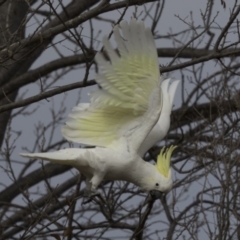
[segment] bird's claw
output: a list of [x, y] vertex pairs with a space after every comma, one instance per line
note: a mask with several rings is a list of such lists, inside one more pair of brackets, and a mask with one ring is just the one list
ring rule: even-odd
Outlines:
[[99, 196], [100, 196], [100, 193], [96, 190], [91, 189], [89, 190], [90, 189], [85, 189], [83, 194], [83, 198], [84, 197], [88, 199], [82, 202], [84, 203], [81, 204], [86, 204], [92, 201], [94, 197]]
[[91, 189], [85, 189], [83, 195], [85, 197], [89, 197], [90, 198], [100, 194], [97, 190]]

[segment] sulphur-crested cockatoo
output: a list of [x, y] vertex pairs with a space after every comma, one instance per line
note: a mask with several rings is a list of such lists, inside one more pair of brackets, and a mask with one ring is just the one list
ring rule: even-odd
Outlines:
[[102, 87], [91, 95], [90, 102], [90, 106], [84, 110], [76, 108], [70, 113], [65, 126], [62, 127], [62, 133], [65, 138], [71, 141], [83, 144], [96, 146], [98, 147], [89, 149], [76, 148], [72, 148], [46, 153], [31, 153], [33, 154], [22, 153], [21, 156], [32, 158], [39, 158], [56, 163], [71, 165], [76, 168], [86, 176], [86, 188], [89, 193], [95, 192], [102, 180], [122, 180], [130, 182], [138, 186], [146, 191], [154, 191], [165, 192], [172, 188], [172, 181], [170, 165], [170, 159], [174, 147], [161, 151], [158, 157], [156, 165], [146, 162], [140, 157], [139, 152], [143, 142], [154, 126], [158, 122], [163, 105], [163, 97], [161, 85], [161, 80], [158, 63], [158, 58], [154, 41], [150, 28], [145, 28], [143, 22], [132, 19], [129, 24], [125, 21], [120, 22], [122, 33], [121, 37], [118, 24], [114, 27], [113, 33], [118, 46], [119, 56], [111, 46], [107, 37], [103, 37], [103, 44], [110, 60], [110, 62], [105, 59], [102, 53], [97, 53], [95, 59], [101, 71], [96, 76], [96, 82]]

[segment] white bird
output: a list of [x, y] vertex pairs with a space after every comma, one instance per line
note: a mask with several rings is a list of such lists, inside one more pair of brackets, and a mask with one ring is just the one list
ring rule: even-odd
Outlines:
[[[96, 82], [100, 85], [102, 89], [96, 91], [91, 95], [89, 108], [83, 109], [79, 107], [74, 108], [69, 115], [65, 126], [62, 127], [62, 134], [68, 140], [83, 144], [96, 146], [96, 148], [87, 149], [75, 148], [71, 148], [49, 153], [22, 153], [21, 156], [32, 158], [39, 158], [56, 163], [71, 165], [76, 168], [86, 176], [86, 188], [90, 194], [95, 192], [102, 180], [122, 180], [130, 182], [138, 186], [146, 191], [155, 191], [165, 192], [170, 190], [172, 186], [172, 181], [170, 163], [171, 154], [175, 147], [171, 147], [164, 152], [164, 149], [159, 154], [156, 165], [144, 161], [139, 155], [143, 142], [158, 121], [163, 107], [164, 96], [168, 97], [172, 94], [162, 94], [162, 88], [165, 89], [164, 84], [168, 86], [169, 80], [166, 80], [161, 87], [161, 79], [159, 70], [157, 53], [153, 37], [150, 28], [145, 28], [142, 21], [137, 22], [134, 18], [129, 24], [125, 20], [120, 23], [123, 36], [120, 35], [118, 24], [113, 28], [113, 33], [118, 46], [120, 56], [115, 52], [106, 36], [103, 39], [103, 44], [111, 62], [107, 61], [101, 53], [97, 53], [95, 59], [101, 71], [96, 77]], [[177, 83], [168, 91], [174, 94]], [[165, 124], [168, 131], [170, 120]], [[154, 139], [157, 133], [153, 133]], [[155, 128], [159, 129], [162, 128], [158, 126]], [[172, 97], [170, 102], [172, 107]], [[164, 135], [166, 130], [163, 128]]]

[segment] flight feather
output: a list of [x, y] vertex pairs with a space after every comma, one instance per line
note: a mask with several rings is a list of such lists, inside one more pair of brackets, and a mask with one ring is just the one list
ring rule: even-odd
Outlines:
[[106, 59], [101, 52], [97, 53], [95, 59], [100, 69], [100, 73], [96, 75], [96, 81], [102, 88], [91, 94], [90, 103], [90, 107], [86, 109], [76, 108], [70, 113], [65, 125], [62, 129], [62, 133], [65, 138], [71, 141], [84, 144], [108, 147], [116, 143], [122, 142], [127, 143], [131, 142], [131, 149], [138, 149], [148, 133], [159, 119], [162, 103], [161, 82], [156, 49], [153, 37], [149, 28], [145, 28], [142, 21], [132, 20], [129, 24], [125, 21], [121, 21], [122, 36], [117, 25], [113, 30], [113, 33], [118, 46], [119, 54], [113, 49], [109, 41], [105, 36], [103, 39], [103, 45], [109, 59]]

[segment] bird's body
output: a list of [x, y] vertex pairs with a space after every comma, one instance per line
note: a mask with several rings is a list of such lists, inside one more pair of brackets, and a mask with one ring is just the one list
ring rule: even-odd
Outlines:
[[[34, 158], [38, 157], [45, 160], [49, 160], [54, 163], [69, 165], [73, 166], [86, 176], [87, 189], [95, 190], [102, 180], [120, 180], [130, 182], [140, 187], [145, 191], [151, 191], [155, 186], [157, 180], [160, 176], [161, 187], [159, 187], [163, 192], [171, 188], [172, 184], [171, 177], [167, 178], [163, 177], [158, 173], [153, 165], [142, 160], [140, 156], [128, 151], [128, 149], [118, 148], [107, 148], [98, 147], [94, 148], [72, 148], [60, 150], [55, 152], [26, 154], [20, 154], [23, 156]], [[156, 176], [152, 175], [154, 172]]]
[[62, 127], [62, 134], [67, 140], [87, 145], [96, 146], [96, 148], [79, 149], [73, 148], [53, 152], [45, 153], [20, 154], [25, 157], [38, 158], [57, 163], [72, 165], [87, 177], [86, 186], [89, 191], [95, 191], [102, 180], [124, 180], [132, 183], [147, 191], [155, 190], [163, 192], [168, 191], [172, 185], [170, 162], [171, 154], [174, 148], [170, 148], [160, 152], [156, 166], [146, 162], [141, 157], [149, 147], [165, 136], [169, 128], [172, 103], [174, 95], [178, 82], [173, 82], [169, 88], [169, 78], [161, 84], [157, 52], [150, 28], [145, 28], [143, 22], [132, 19], [129, 24], [124, 20], [120, 24], [123, 35], [123, 38], [120, 33], [118, 24], [114, 27], [113, 32], [120, 55], [112, 48], [107, 37], [103, 37], [103, 44], [109, 58], [110, 62], [105, 59], [103, 53], [97, 53], [95, 59], [100, 69], [100, 73], [96, 75], [96, 82], [102, 87], [90, 96], [90, 105], [79, 105], [72, 110], [67, 119], [66, 125]]

